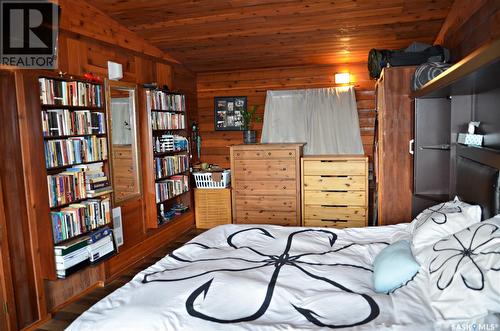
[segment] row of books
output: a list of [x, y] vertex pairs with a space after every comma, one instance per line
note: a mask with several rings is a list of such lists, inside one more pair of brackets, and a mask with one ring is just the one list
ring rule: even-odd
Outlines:
[[185, 104], [185, 96], [180, 94], [169, 94], [165, 92], [157, 90], [146, 90], [147, 104], [148, 108], [151, 109], [169, 111], [186, 111]]
[[152, 129], [155, 130], [164, 130], [181, 129], [185, 129], [185, 115], [180, 113], [175, 113], [161, 112], [151, 111]]
[[71, 111], [67, 109], [50, 109], [42, 111], [42, 128], [44, 137], [64, 136], [75, 135], [105, 134], [106, 130], [106, 123], [105, 114], [101, 112], [92, 112], [88, 110], [75, 111]]
[[47, 178], [49, 202], [51, 208], [70, 203], [79, 200], [103, 195], [111, 192], [111, 187], [108, 179], [102, 168], [103, 163], [96, 163], [87, 165], [77, 165], [71, 168], [64, 169], [64, 171], [54, 175], [48, 175]]
[[154, 167], [155, 173], [157, 179], [177, 174], [189, 170], [189, 155], [175, 155], [173, 156], [167, 156], [159, 158], [155, 158]]
[[51, 212], [51, 215], [53, 234], [54, 243], [58, 243], [86, 233], [97, 228], [110, 223], [110, 201], [108, 197], [104, 199], [92, 199], [70, 205], [55, 212]]
[[165, 134], [160, 136], [157, 136], [154, 142], [153, 151], [156, 153], [168, 152], [173, 151], [182, 151], [188, 149], [188, 141], [186, 137], [178, 135]]
[[159, 203], [179, 195], [185, 192], [189, 191], [189, 177], [185, 175], [180, 175], [176, 176], [172, 176], [170, 179], [155, 183], [156, 195], [156, 202]]
[[48, 168], [64, 166], [88, 162], [92, 162], [106, 160], [108, 156], [107, 145], [107, 139], [104, 137], [89, 136], [87, 137], [74, 137], [70, 138], [45, 141], [45, 151], [46, 167]]
[[47, 78], [39, 78], [40, 94], [40, 100], [43, 105], [56, 105], [71, 106], [94, 107], [102, 107], [103, 102], [102, 97], [102, 86], [90, 83], [78, 81], [64, 81]]
[[89, 264], [98, 262], [114, 254], [115, 249], [112, 230], [107, 227], [96, 231], [90, 235], [81, 237], [63, 245], [58, 245], [54, 248], [56, 267], [56, 273], [58, 278], [65, 278], [74, 272]]

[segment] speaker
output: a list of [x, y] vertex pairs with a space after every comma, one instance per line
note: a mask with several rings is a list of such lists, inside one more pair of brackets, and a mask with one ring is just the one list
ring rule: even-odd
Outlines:
[[113, 228], [114, 236], [116, 247], [122, 246], [124, 242], [123, 233], [122, 218], [121, 211], [121, 207], [117, 207], [112, 209], [112, 216]]

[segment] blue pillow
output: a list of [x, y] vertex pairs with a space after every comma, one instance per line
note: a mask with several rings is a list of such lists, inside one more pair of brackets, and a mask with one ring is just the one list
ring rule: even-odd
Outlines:
[[413, 256], [411, 251], [410, 242], [407, 240], [401, 240], [390, 245], [381, 250], [374, 260], [373, 277], [374, 290], [377, 292], [387, 293], [403, 285], [414, 277], [420, 267]]

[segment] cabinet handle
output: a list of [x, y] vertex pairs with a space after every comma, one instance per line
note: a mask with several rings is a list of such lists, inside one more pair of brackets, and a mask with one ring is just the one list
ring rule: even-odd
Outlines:
[[341, 162], [348, 162], [348, 160], [320, 160], [320, 162], [325, 163]]
[[339, 222], [339, 223], [341, 222], [346, 223], [344, 222], [348, 222], [348, 220], [344, 220], [328, 219], [321, 219], [321, 221], [326, 222], [332, 222], [336, 223]]
[[321, 205], [321, 207], [332, 208], [337, 208], [339, 207], [346, 208], [349, 206], [347, 205]]
[[414, 141], [416, 140], [412, 139], [409, 142], [409, 153], [412, 155], [414, 155]]

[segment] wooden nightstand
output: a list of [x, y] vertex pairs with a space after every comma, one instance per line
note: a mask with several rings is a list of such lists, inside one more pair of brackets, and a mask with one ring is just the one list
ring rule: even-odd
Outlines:
[[303, 209], [302, 220], [302, 225], [309, 227], [335, 227], [339, 228], [352, 227], [362, 227], [367, 225], [368, 211], [368, 157], [362, 156], [342, 155], [344, 156], [305, 156], [301, 159], [302, 179], [302, 205]]

